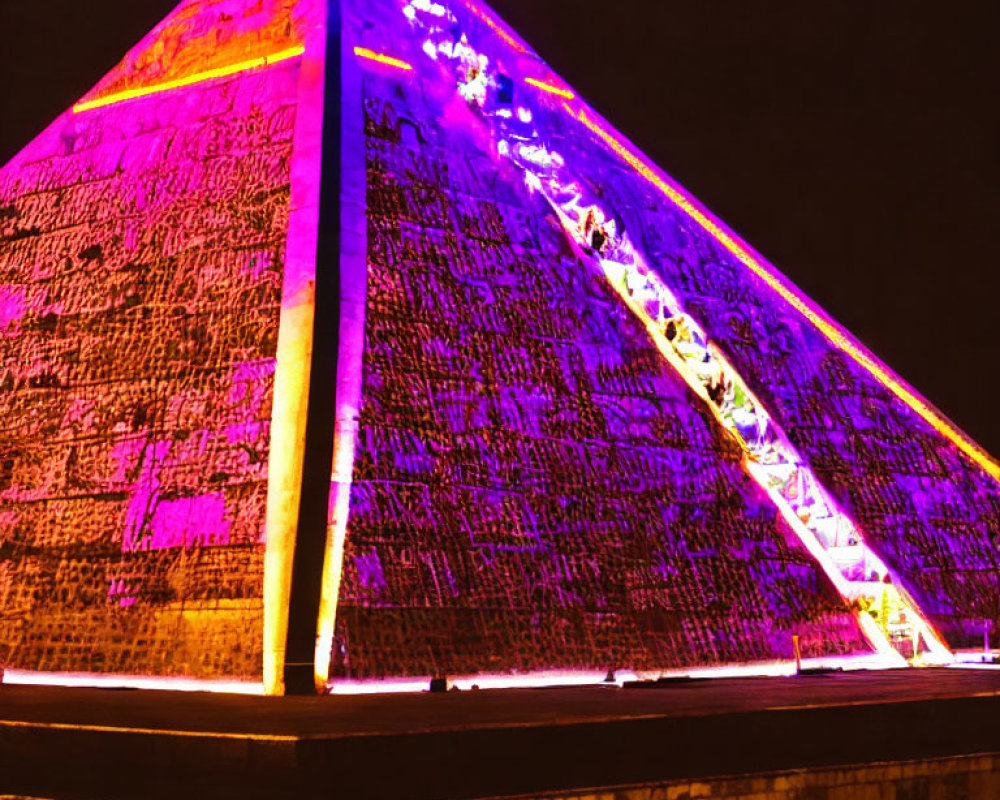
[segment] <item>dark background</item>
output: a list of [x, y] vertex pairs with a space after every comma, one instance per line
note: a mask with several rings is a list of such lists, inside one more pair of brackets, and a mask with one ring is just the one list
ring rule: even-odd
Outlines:
[[[578, 91], [671, 174], [993, 454], [1000, 454], [1000, 393], [996, 255], [997, 167], [995, 4], [990, 0], [606, 0], [494, 0], [493, 6]], [[0, 164], [10, 157], [93, 84], [175, 4], [172, 0], [0, 0]]]

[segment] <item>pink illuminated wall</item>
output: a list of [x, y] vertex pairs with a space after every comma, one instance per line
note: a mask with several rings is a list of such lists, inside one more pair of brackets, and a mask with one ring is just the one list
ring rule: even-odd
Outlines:
[[[109, 99], [107, 105], [66, 113], [0, 172], [0, 661], [20, 669], [210, 677], [261, 678], [265, 515], [276, 348], [286, 246], [299, 65], [295, 57], [170, 89], [168, 81], [287, 50], [298, 42], [291, 0], [252, 2], [190, 0], [179, 7], [84, 99]], [[136, 89], [157, 90], [145, 96], [115, 96]]]
[[[665, 669], [792, 658], [792, 636], [798, 634], [808, 656], [858, 655], [869, 650], [849, 610], [740, 465], [740, 454], [713, 425], [612, 290], [580, 260], [547, 208], [499, 154], [484, 119], [458, 94], [455, 69], [429, 57], [418, 26], [408, 24], [403, 2], [346, 3], [345, 25], [356, 57], [367, 170], [367, 306], [357, 438], [330, 676], [334, 681], [409, 675]], [[581, 161], [604, 177], [606, 154], [591, 149]], [[574, 128], [564, 123], [554, 131], [588, 145]], [[506, 74], [518, 76], [518, 60], [503, 54]], [[565, 95], [530, 86], [561, 101]], [[529, 90], [518, 82], [515, 98]]]

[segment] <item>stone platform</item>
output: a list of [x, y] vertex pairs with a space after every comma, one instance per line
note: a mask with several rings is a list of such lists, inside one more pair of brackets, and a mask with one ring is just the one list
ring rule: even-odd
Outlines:
[[510, 796], [582, 796], [595, 790], [644, 786], [799, 770], [820, 772], [846, 766], [898, 763], [1000, 753], [1000, 670], [912, 669], [899, 671], [675, 682], [652, 688], [587, 687], [299, 698], [269, 698], [214, 694], [0, 686], [0, 794], [86, 800], [231, 798], [343, 798], [347, 800], [469, 800]]

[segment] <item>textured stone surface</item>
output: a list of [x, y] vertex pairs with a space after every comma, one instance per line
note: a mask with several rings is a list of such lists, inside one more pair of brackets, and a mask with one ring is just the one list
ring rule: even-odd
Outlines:
[[[264, 519], [274, 361], [288, 210], [290, 154], [295, 117], [297, 64], [286, 64], [64, 117], [0, 172], [0, 661], [18, 668], [212, 677], [260, 675]], [[167, 29], [183, 30], [183, 12]]]
[[369, 74], [364, 83], [369, 267], [363, 398], [332, 674], [341, 677], [615, 667], [649, 669], [793, 657], [792, 634], [800, 634], [806, 656], [866, 651], [854, 622], [806, 551], [788, 537], [773, 506], [742, 471], [739, 456], [610, 289], [574, 256], [546, 208], [481, 142], [472, 112], [455, 108], [417, 80]]
[[185, 0], [85, 96], [84, 101], [94, 101], [125, 92], [141, 90], [254, 60], [291, 48], [301, 43], [294, 25], [294, 14], [298, 0]]

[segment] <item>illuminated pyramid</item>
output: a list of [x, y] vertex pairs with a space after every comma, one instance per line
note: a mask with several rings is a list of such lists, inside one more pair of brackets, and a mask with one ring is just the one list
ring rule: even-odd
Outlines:
[[471, 0], [187, 0], [86, 96], [0, 171], [0, 657], [13, 679], [67, 681], [67, 674], [238, 681], [275, 691], [352, 690], [376, 680], [420, 681], [440, 674], [510, 684], [790, 662], [797, 648], [808, 663], [948, 662], [1000, 617], [1000, 466], [615, 131], [481, 3]]

